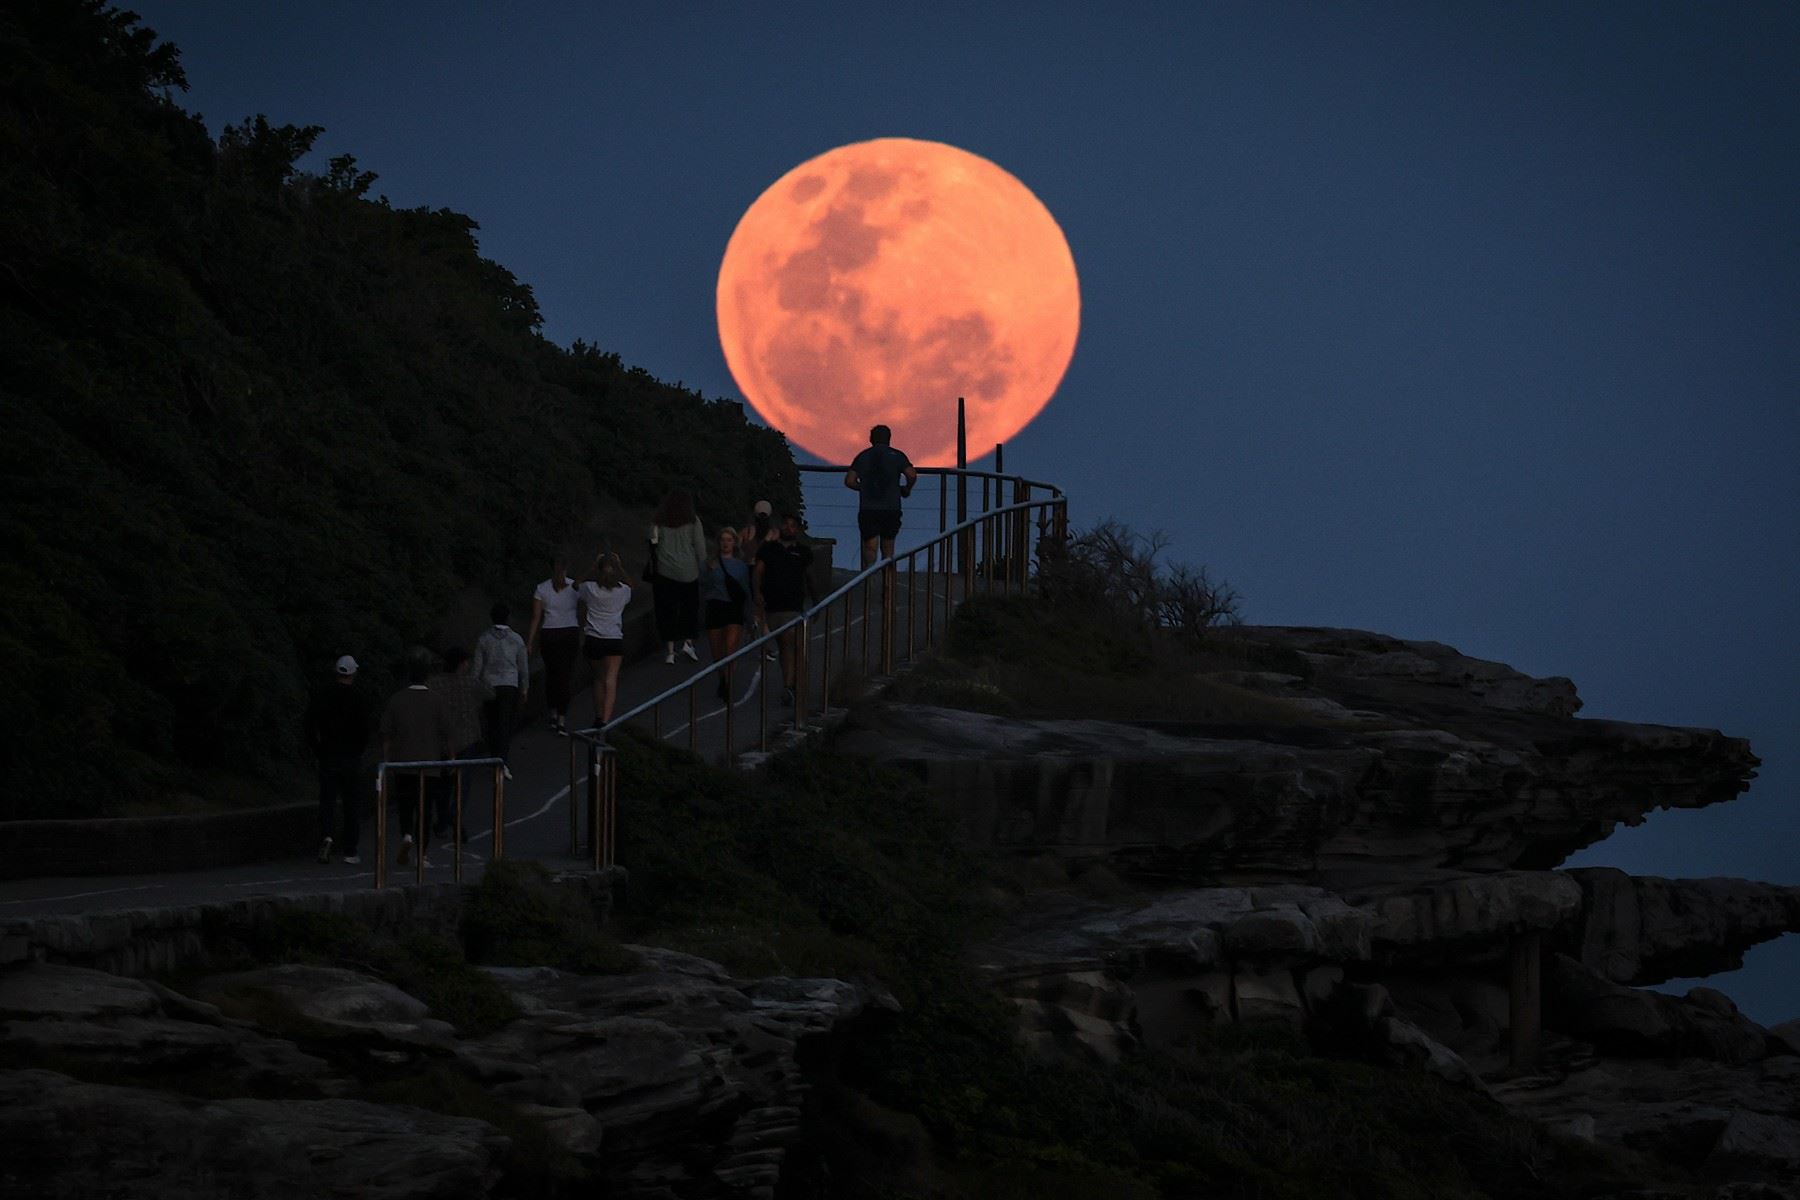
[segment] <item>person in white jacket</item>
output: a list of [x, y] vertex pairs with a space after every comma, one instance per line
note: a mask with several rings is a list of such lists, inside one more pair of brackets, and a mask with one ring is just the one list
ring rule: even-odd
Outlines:
[[[484, 707], [484, 732], [491, 756], [508, 760], [511, 734], [516, 726], [518, 712], [529, 694], [529, 659], [524, 639], [508, 625], [509, 611], [505, 603], [500, 601], [491, 608], [492, 626], [477, 638], [470, 673], [483, 684], [489, 695]], [[503, 773], [509, 781], [512, 777], [509, 765], [503, 765]]]

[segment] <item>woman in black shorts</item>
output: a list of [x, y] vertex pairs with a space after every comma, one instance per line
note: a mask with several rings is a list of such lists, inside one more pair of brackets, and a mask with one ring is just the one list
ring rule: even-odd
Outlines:
[[[714, 663], [727, 657], [737, 649], [742, 639], [747, 601], [751, 591], [749, 566], [738, 554], [739, 540], [737, 532], [728, 527], [720, 530], [714, 554], [708, 559], [700, 580], [706, 632]], [[731, 683], [735, 668], [733, 663], [722, 671], [718, 691], [720, 699], [730, 704], [733, 694]]]
[[597, 727], [603, 726], [612, 719], [616, 705], [618, 679], [623, 653], [622, 614], [632, 595], [633, 583], [626, 578], [619, 555], [602, 552], [580, 585], [581, 596], [585, 609], [583, 650], [594, 671], [593, 692]]

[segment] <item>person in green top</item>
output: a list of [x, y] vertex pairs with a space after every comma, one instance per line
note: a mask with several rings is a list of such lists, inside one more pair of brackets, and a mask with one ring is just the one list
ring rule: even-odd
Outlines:
[[653, 598], [659, 640], [665, 644], [665, 664], [673, 664], [677, 647], [691, 660], [698, 661], [694, 640], [699, 628], [699, 579], [706, 565], [707, 543], [703, 528], [696, 514], [693, 494], [683, 487], [670, 490], [659, 508], [650, 532]]

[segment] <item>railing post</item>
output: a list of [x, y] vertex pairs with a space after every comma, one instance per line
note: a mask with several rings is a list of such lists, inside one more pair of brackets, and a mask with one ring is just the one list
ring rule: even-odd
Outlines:
[[938, 524], [940, 536], [948, 529], [947, 521], [948, 475], [940, 474], [940, 490], [938, 510]]
[[[592, 776], [591, 770], [592, 764], [591, 743], [587, 743], [585, 738], [571, 736], [569, 756], [569, 855], [572, 859], [579, 854], [579, 790], [577, 784], [577, 761], [582, 744], [590, 744], [589, 781], [591, 786]], [[459, 772], [459, 788], [461, 777]]]
[[[759, 665], [757, 677], [759, 681], [758, 696], [759, 724], [759, 751], [765, 755], [768, 751], [768, 694], [770, 671], [765, 665]], [[777, 651], [775, 672], [779, 674], [780, 668], [779, 658], [780, 652], [778, 636], [775, 640]], [[765, 657], [764, 664], [768, 661]]]
[[422, 768], [418, 773], [417, 799], [418, 803], [415, 825], [415, 866], [415, 883], [423, 884], [425, 877], [425, 857], [427, 812], [427, 773]]
[[896, 589], [898, 584], [898, 573], [894, 558], [888, 558], [882, 576], [882, 623], [880, 644], [881, 648], [881, 671], [884, 676], [891, 676], [894, 668], [895, 618]]
[[494, 787], [493, 814], [493, 860], [497, 862], [503, 860], [504, 854], [505, 821], [504, 823], [505, 796], [504, 764], [494, 764], [491, 769]]
[[387, 845], [388, 773], [384, 763], [378, 770], [377, 784], [376, 845], [374, 876], [374, 886], [378, 889], [386, 886]]
[[917, 550], [909, 553], [907, 557], [907, 625], [906, 662], [911, 663], [916, 658], [915, 619], [917, 604], [916, 573], [916, 562]]
[[934, 614], [935, 602], [935, 573], [938, 545], [934, 543], [925, 548], [926, 560], [924, 606], [924, 645], [928, 651], [933, 645]]
[[[822, 716], [829, 714], [831, 655], [831, 617], [830, 606], [826, 606], [820, 615], [823, 626], [821, 638], [821, 688], [820, 707]], [[849, 614], [847, 609], [845, 619], [847, 625], [849, 619]]]
[[798, 624], [798, 638], [795, 656], [794, 685], [795, 699], [795, 717], [794, 726], [796, 733], [804, 727], [808, 696], [809, 654], [810, 628], [803, 614]]
[[726, 697], [724, 705], [724, 751], [721, 765], [729, 769], [732, 762], [732, 746], [734, 738], [735, 712], [736, 699], [734, 683], [731, 678], [737, 668], [734, 663], [729, 669], [725, 679], [725, 687]]
[[[464, 838], [463, 815], [464, 793], [464, 771], [460, 767], [455, 769], [453, 832], [452, 850], [453, 854], [453, 881], [460, 883], [463, 875], [462, 850]], [[571, 795], [571, 811], [573, 811], [573, 795]]]
[[870, 649], [870, 627], [868, 591], [870, 581], [865, 577], [859, 588], [860, 593], [862, 616], [860, 641], [861, 645], [861, 666], [864, 673], [868, 674]]
[[698, 715], [698, 687], [694, 684], [690, 684], [687, 690], [688, 694], [688, 747], [690, 754], [697, 754], [699, 716]]

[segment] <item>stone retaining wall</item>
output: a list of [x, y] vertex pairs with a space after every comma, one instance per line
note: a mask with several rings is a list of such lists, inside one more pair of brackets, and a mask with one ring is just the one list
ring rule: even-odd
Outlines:
[[314, 802], [220, 813], [148, 817], [7, 821], [0, 823], [0, 880], [70, 876], [112, 875], [189, 871], [282, 858], [316, 845], [318, 808]]
[[[181, 907], [127, 909], [88, 914], [29, 917], [0, 923], [0, 967], [16, 962], [37, 961], [77, 965], [120, 975], [135, 976], [208, 965], [214, 944], [241, 936], [285, 911], [341, 914], [378, 931], [428, 932], [453, 935], [460, 924], [466, 890], [473, 884], [431, 883], [327, 893], [284, 893]], [[626, 872], [618, 868], [559, 876], [559, 882], [592, 890], [600, 912], [609, 912], [614, 886], [622, 883]]]

